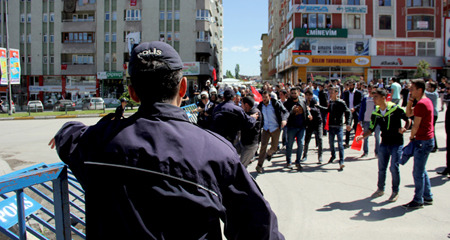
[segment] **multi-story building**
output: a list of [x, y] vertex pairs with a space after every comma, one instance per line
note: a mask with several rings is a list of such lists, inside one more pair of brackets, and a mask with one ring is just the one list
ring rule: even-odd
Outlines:
[[[13, 87], [14, 101], [20, 105], [26, 104], [27, 100], [38, 99], [47, 104], [63, 97], [75, 100], [88, 96], [100, 96], [106, 98], [116, 98], [121, 95], [129, 77], [126, 70], [129, 62], [131, 41], [137, 42], [163, 41], [173, 46], [179, 53], [185, 65], [184, 71], [190, 87], [196, 84], [203, 85], [206, 80], [217, 76], [218, 80], [222, 74], [222, 53], [223, 17], [222, 0], [78, 0], [75, 13], [64, 13], [64, 1], [46, 0], [42, 1], [19, 0], [8, 2], [10, 47], [21, 50], [21, 84]], [[6, 26], [2, 19], [0, 30], [1, 47], [6, 47]], [[4, 1], [1, 2], [0, 12], [4, 14]], [[134, 35], [133, 40], [126, 37]]]
[[418, 63], [420, 59], [424, 59], [430, 63], [432, 78], [440, 77], [443, 65], [442, 56], [442, 0], [399, 1], [389, 0], [269, 0], [269, 45], [266, 45], [270, 52], [268, 59], [269, 65], [269, 74], [272, 78], [286, 82], [296, 83], [300, 81], [305, 82], [312, 77], [316, 80], [342, 79], [344, 81], [351, 79], [359, 79], [362, 75], [365, 79], [397, 77], [404, 79], [412, 78]]
[[266, 47], [264, 46], [268, 46], [268, 34], [262, 34], [261, 38], [262, 42], [261, 55], [262, 60], [260, 62], [261, 76], [262, 80], [267, 80], [271, 79], [269, 76], [269, 65], [267, 61], [266, 60], [269, 56], [269, 49]]

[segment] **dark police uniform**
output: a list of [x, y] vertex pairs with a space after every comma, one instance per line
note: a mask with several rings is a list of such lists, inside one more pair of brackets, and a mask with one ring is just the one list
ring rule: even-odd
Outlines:
[[[225, 224], [225, 236], [230, 239], [285, 239], [278, 229], [276, 217], [257, 185], [240, 162], [239, 157], [231, 144], [219, 135], [202, 129], [190, 123], [187, 114], [178, 107], [164, 103], [156, 103], [141, 106], [137, 113], [128, 118], [116, 121], [101, 121], [93, 126], [86, 126], [79, 122], [67, 122], [55, 136], [57, 151], [60, 157], [71, 169], [86, 191], [86, 227], [88, 239], [221, 239], [220, 218]], [[157, 42], [150, 47], [164, 48], [165, 43]], [[132, 51], [142, 50], [142, 44]]]
[[123, 118], [124, 111], [125, 109], [121, 106], [123, 105], [120, 105], [116, 108], [115, 113], [115, 119], [118, 119], [116, 120]]

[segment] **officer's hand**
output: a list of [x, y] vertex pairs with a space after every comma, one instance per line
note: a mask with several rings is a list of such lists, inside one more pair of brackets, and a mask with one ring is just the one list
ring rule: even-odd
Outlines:
[[55, 141], [55, 140], [56, 139], [52, 138], [49, 143], [48, 145], [52, 148], [50, 149], [54, 149], [56, 144]]
[[287, 122], [288, 121], [283, 120], [281, 123], [281, 129], [282, 129], [286, 126]]
[[357, 143], [358, 142], [364, 139], [363, 136], [357, 136], [356, 139]]
[[313, 118], [312, 115], [309, 115], [308, 118], [311, 122]]
[[347, 125], [346, 129], [347, 131], [351, 131], [351, 126], [349, 125]]
[[401, 134], [405, 133], [407, 129], [405, 128], [399, 128], [399, 133]]
[[259, 115], [260, 114], [256, 113], [252, 115], [250, 115], [250, 116], [256, 119], [258, 119]]
[[355, 111], [354, 107], [353, 109], [352, 107], [351, 112], [354, 113]]

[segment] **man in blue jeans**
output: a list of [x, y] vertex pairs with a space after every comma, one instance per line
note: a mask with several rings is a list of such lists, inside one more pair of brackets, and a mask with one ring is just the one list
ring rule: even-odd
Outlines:
[[[400, 179], [399, 163], [398, 162], [402, 155], [403, 147], [403, 133], [409, 128], [410, 120], [406, 115], [405, 111], [395, 104], [391, 102], [386, 102], [387, 93], [385, 89], [378, 88], [378, 89], [373, 90], [371, 94], [376, 107], [371, 116], [370, 126], [365, 132], [363, 136], [358, 136], [355, 140], [360, 141], [366, 138], [372, 134], [378, 126], [381, 132], [382, 141], [378, 153], [378, 176], [377, 191], [371, 195], [373, 199], [384, 195], [385, 189], [386, 173], [390, 158], [391, 160], [390, 171], [392, 175], [392, 193], [389, 199], [390, 202], [395, 202], [398, 198]], [[404, 127], [401, 126], [401, 122], [402, 118], [406, 122]]]
[[[433, 127], [434, 115], [433, 113], [434, 109], [433, 104], [430, 99], [425, 96], [426, 85], [424, 80], [418, 79], [412, 81], [410, 97], [408, 102], [406, 112], [408, 116], [414, 116], [414, 123], [411, 132], [410, 140], [415, 141], [413, 175], [415, 186], [415, 194], [413, 200], [409, 203], [402, 206], [407, 209], [413, 209], [422, 208], [424, 204], [427, 205], [432, 205], [433, 201], [433, 195], [431, 192], [431, 184], [426, 169], [426, 165], [428, 157], [434, 146], [434, 125]], [[414, 100], [418, 103], [413, 107]]]
[[[373, 99], [372, 92], [374, 88], [372, 83], [370, 83], [368, 87], [368, 93], [369, 95], [365, 97], [361, 103], [361, 105], [359, 115], [359, 123], [362, 127], [364, 132], [365, 132], [369, 129], [370, 125], [370, 121], [372, 113], [375, 109], [375, 104]], [[376, 159], [378, 156], [378, 154], [380, 142], [380, 128], [378, 125], [375, 129], [375, 150], [374, 150]], [[369, 143], [368, 139], [366, 139], [363, 145], [363, 149], [364, 153], [360, 156], [360, 158], [364, 158], [368, 157], [369, 147], [368, 148]]]

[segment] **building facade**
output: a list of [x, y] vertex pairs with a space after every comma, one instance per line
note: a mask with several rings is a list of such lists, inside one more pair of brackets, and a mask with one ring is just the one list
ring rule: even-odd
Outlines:
[[430, 76], [435, 79], [444, 74], [443, 70], [442, 15], [443, 0], [398, 1], [389, 0], [269, 0], [269, 45], [265, 46], [269, 49], [270, 55], [266, 60], [269, 64], [269, 74], [272, 79], [291, 83], [304, 82], [312, 78], [322, 81], [333, 79], [339, 79], [346, 81], [351, 79], [358, 80], [362, 75], [366, 81], [380, 78], [387, 79], [391, 77], [398, 77], [402, 79], [412, 79], [419, 60], [423, 59], [430, 63]]
[[262, 80], [268, 80], [272, 79], [269, 76], [269, 65], [267, 61], [262, 59], [267, 59], [269, 56], [269, 49], [266, 47], [264, 46], [268, 46], [268, 42], [269, 38], [268, 39], [268, 34], [262, 34], [261, 39], [262, 42], [261, 55], [262, 60], [260, 61], [261, 77]]
[[[223, 9], [221, 0], [90, 0], [76, 1], [76, 13], [67, 13], [63, 11], [64, 1], [48, 0], [41, 1], [20, 0], [8, 2], [10, 47], [20, 49], [21, 61], [21, 84], [12, 87], [14, 101], [19, 105], [24, 105], [29, 100], [41, 100], [44, 104], [50, 104], [61, 98], [76, 100], [90, 96], [99, 96], [105, 98], [118, 98], [124, 91], [129, 79], [126, 69], [130, 56], [129, 52], [134, 43], [156, 41], [163, 41], [174, 47], [179, 53], [185, 65], [184, 71], [190, 87], [196, 84], [202, 85], [208, 79], [222, 76]], [[1, 47], [6, 47], [6, 24], [2, 21], [0, 29]], [[5, 1], [1, 1], [0, 12], [4, 15]], [[4, 86], [0, 91], [3, 97], [5, 90]]]

